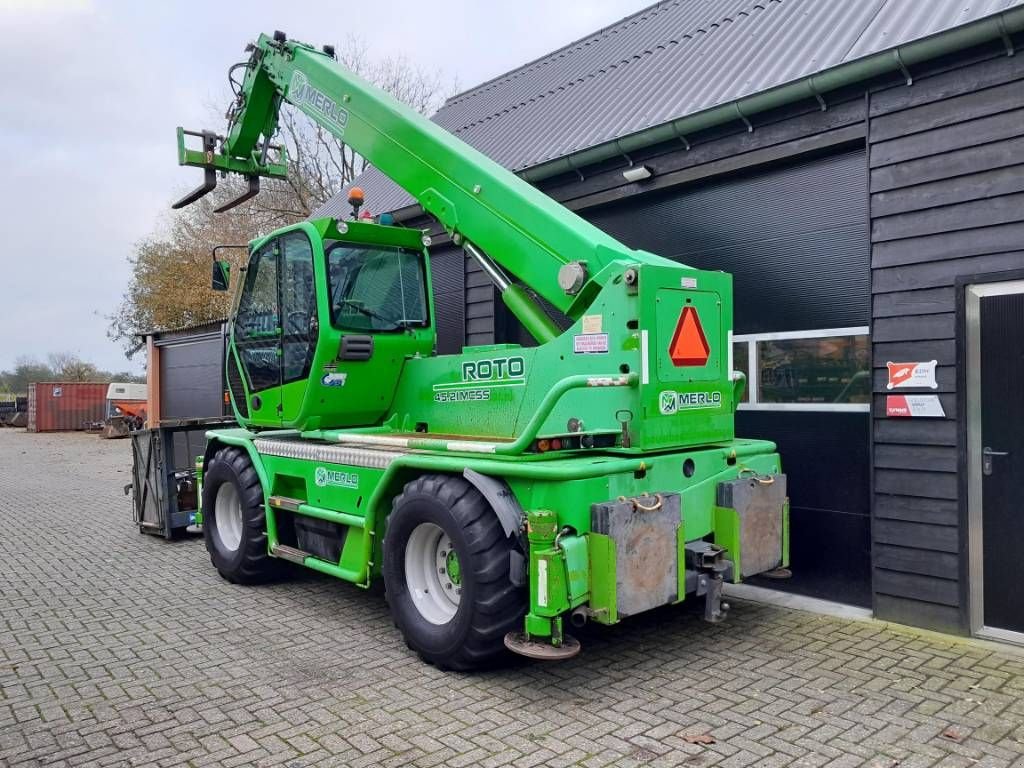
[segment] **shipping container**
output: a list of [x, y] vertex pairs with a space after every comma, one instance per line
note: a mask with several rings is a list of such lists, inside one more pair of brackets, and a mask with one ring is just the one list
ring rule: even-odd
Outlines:
[[39, 432], [84, 430], [105, 420], [108, 383], [72, 382], [40, 382], [29, 385], [28, 421], [27, 431]]

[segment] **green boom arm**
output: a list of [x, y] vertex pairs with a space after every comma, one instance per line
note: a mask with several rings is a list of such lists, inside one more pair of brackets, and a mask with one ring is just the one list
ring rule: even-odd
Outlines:
[[605, 270], [614, 262], [620, 262], [671, 263], [654, 255], [629, 249], [434, 123], [341, 67], [331, 55], [277, 33], [273, 36], [261, 35], [253, 46], [219, 157], [209, 162], [210, 153], [179, 157], [182, 164], [248, 173], [251, 187], [258, 176], [281, 176], [281, 160], [268, 160], [269, 138], [275, 134], [282, 99], [289, 102], [347, 144], [414, 197], [454, 238], [482, 263], [502, 291], [503, 299], [540, 341], [547, 341], [559, 332], [526, 294], [488, 261], [488, 256], [569, 317], [577, 320], [612, 273]]

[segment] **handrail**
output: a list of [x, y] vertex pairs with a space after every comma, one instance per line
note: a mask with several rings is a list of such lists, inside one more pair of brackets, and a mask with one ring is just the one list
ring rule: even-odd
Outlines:
[[566, 377], [558, 381], [544, 397], [520, 435], [510, 442], [502, 442], [403, 436], [335, 430], [324, 430], [321, 434], [324, 439], [343, 443], [402, 449], [462, 453], [475, 453], [511, 456], [522, 454], [536, 438], [541, 427], [563, 395], [572, 389], [604, 387], [636, 387], [640, 381], [637, 373], [608, 375], [592, 375], [580, 374]]

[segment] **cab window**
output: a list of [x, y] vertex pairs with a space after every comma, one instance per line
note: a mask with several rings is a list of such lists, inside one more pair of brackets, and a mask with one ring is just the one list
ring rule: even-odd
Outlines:
[[235, 325], [235, 337], [242, 362], [248, 376], [251, 390], [260, 391], [280, 384], [280, 336], [278, 280], [278, 254], [273, 244], [268, 244], [251, 257], [239, 304]]
[[316, 300], [314, 281], [312, 246], [305, 232], [297, 231], [285, 235], [280, 239], [281, 261], [281, 310], [283, 330], [283, 382], [287, 383], [307, 378], [317, 341]]
[[421, 253], [395, 247], [373, 246], [356, 246], [340, 242], [327, 250], [327, 268], [330, 296], [332, 324], [340, 328], [370, 331], [396, 331], [411, 327], [421, 327], [428, 324], [424, 268]]

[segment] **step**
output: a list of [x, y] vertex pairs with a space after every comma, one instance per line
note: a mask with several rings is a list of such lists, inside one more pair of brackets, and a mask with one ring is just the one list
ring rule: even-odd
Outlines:
[[312, 554], [296, 548], [287, 545], [277, 544], [272, 549], [272, 554], [276, 557], [298, 564], [304, 564], [307, 557], [314, 557]]
[[282, 496], [271, 496], [268, 503], [272, 508], [293, 512], [298, 512], [301, 505], [305, 503], [303, 500]]
[[361, 529], [365, 527], [365, 521], [363, 517], [312, 505], [300, 499], [282, 496], [271, 496], [267, 503], [271, 508], [315, 518], [342, 525]]

